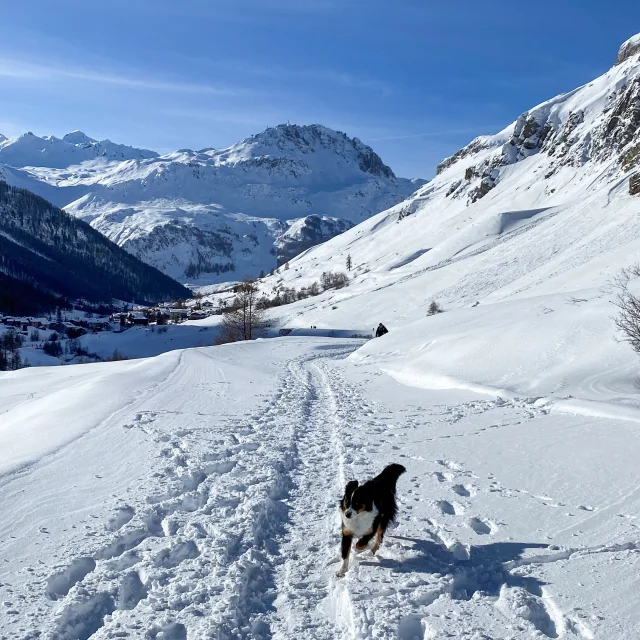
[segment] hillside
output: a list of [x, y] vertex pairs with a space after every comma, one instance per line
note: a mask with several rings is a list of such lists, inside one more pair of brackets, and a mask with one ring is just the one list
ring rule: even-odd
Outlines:
[[11, 184], [32, 190], [85, 221], [131, 253], [179, 280], [204, 284], [257, 275], [291, 259], [297, 253], [331, 237], [406, 198], [425, 181], [397, 178], [372, 149], [356, 139], [319, 125], [279, 125], [224, 149], [182, 150], [163, 156], [142, 150], [92, 140], [79, 131], [60, 139], [27, 135], [0, 142], [0, 173]]
[[15, 314], [30, 314], [49, 309], [64, 303], [65, 299], [84, 299], [91, 302], [109, 302], [113, 299], [132, 301], [155, 301], [188, 296], [190, 292], [175, 281], [126, 252], [85, 223], [70, 216], [43, 199], [25, 190], [9, 186], [0, 180], [0, 282], [1, 286], [0, 311]]
[[[344, 271], [348, 254], [354, 263], [349, 286], [279, 308], [276, 313], [285, 327], [374, 327], [382, 320], [392, 333], [362, 351], [400, 372], [410, 370], [426, 384], [469, 383], [532, 394], [579, 393], [595, 397], [599, 394], [583, 386], [584, 377], [608, 371], [607, 397], [614, 398], [631, 390], [634, 358], [628, 359], [629, 348], [614, 341], [612, 292], [605, 287], [621, 268], [640, 261], [640, 50], [632, 40], [624, 44], [614, 67], [588, 84], [529, 109], [498, 134], [479, 137], [439, 165], [437, 176], [406, 200], [290, 262], [290, 269], [264, 281], [263, 288], [269, 295], [275, 287], [301, 289], [320, 279], [323, 271]], [[437, 300], [447, 312], [440, 317], [426, 317], [431, 300]], [[525, 358], [525, 345], [532, 345]]]

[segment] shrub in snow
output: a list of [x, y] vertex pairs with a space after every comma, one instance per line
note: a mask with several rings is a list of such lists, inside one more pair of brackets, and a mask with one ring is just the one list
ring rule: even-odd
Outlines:
[[628, 342], [637, 353], [640, 353], [640, 296], [633, 291], [640, 275], [640, 264], [621, 270], [612, 283], [617, 292], [617, 296], [613, 303], [619, 308], [619, 315], [614, 319], [616, 327], [622, 336], [622, 340]]
[[43, 347], [44, 353], [53, 357], [60, 357], [63, 351], [61, 343], [56, 339], [55, 341], [52, 336], [51, 341], [44, 342]]
[[436, 301], [432, 301], [429, 306], [427, 312], [427, 316], [432, 316], [443, 312], [443, 310], [440, 306]]

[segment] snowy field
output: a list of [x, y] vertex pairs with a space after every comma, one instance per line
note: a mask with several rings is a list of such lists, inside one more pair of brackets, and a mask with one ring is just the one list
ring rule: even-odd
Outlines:
[[[640, 556], [638, 459], [640, 434], [635, 421], [558, 412], [528, 396], [511, 393], [502, 398], [465, 389], [426, 389], [399, 383], [390, 355], [377, 361], [371, 354], [393, 345], [393, 333], [353, 354], [363, 341], [314, 337], [293, 337], [178, 351], [143, 360], [24, 370], [0, 376], [0, 639], [35, 638], [54, 640], [121, 638], [189, 639], [210, 638], [370, 638], [491, 640], [560, 638], [629, 640], [640, 637]], [[337, 506], [346, 479], [371, 477], [392, 461], [408, 467], [398, 483], [400, 514], [376, 558], [367, 551], [354, 559], [346, 578], [339, 579], [339, 530]]]

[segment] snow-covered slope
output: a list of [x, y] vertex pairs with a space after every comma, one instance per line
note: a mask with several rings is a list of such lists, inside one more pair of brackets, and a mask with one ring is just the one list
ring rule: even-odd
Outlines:
[[183, 150], [163, 156], [106, 142], [98, 143], [77, 131], [60, 140], [27, 135], [0, 143], [0, 162], [8, 166], [3, 172], [8, 182], [31, 189], [84, 220], [134, 254], [177, 279], [206, 283], [240, 278], [271, 269], [315, 243], [323, 241], [378, 212], [398, 203], [425, 182], [397, 178], [373, 151], [358, 140], [321, 126], [279, 125], [225, 149]]
[[[258, 640], [374, 639], [541, 640], [635, 640], [640, 635], [640, 615], [637, 459], [640, 451], [640, 430], [635, 422], [556, 413], [527, 399], [489, 399], [468, 391], [426, 391], [403, 386], [370, 364], [343, 359], [362, 341], [291, 337], [177, 351], [144, 360], [1, 372], [0, 381], [0, 637], [57, 640], [136, 638], [183, 640], [206, 638]], [[337, 506], [347, 480], [367, 480], [392, 461], [407, 467], [398, 484], [399, 515], [378, 552], [352, 553], [349, 572], [338, 579], [340, 530]]]
[[[640, 50], [633, 45], [639, 38], [626, 42], [615, 66], [588, 84], [530, 109], [496, 135], [480, 137], [440, 164], [436, 177], [406, 200], [292, 261], [289, 269], [262, 283], [267, 294], [277, 287], [306, 288], [327, 270], [344, 271], [348, 254], [353, 264], [349, 286], [276, 309], [283, 326], [338, 328], [386, 324], [393, 334], [367, 347], [370, 357], [386, 362], [389, 370], [407, 368], [431, 373], [431, 379], [466, 380], [482, 386], [540, 395], [593, 395], [583, 377], [600, 376], [602, 366], [615, 373], [604, 384], [609, 399], [625, 398], [632, 387], [633, 354], [628, 347], [614, 342], [612, 294], [602, 287], [623, 267], [640, 261]], [[426, 317], [431, 300], [437, 300], [447, 311], [441, 318]], [[531, 350], [523, 363], [522, 352], [528, 336], [536, 336]], [[482, 366], [491, 359], [495, 366]]]

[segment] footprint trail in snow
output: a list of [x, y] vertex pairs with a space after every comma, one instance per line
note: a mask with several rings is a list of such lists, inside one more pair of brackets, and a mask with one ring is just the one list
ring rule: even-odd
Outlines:
[[[127, 483], [109, 498], [107, 512], [72, 524], [54, 559], [43, 557], [36, 562], [13, 560], [16, 571], [0, 573], [0, 639], [37, 638], [56, 640], [123, 638], [180, 639], [293, 638], [455, 638], [473, 640], [536, 638], [593, 638], [608, 625], [607, 611], [589, 602], [572, 601], [576, 593], [554, 584], [554, 571], [590, 562], [613, 563], [639, 553], [640, 541], [627, 499], [618, 508], [626, 539], [610, 544], [554, 544], [553, 535], [573, 541], [576, 527], [598, 517], [599, 509], [586, 498], [547, 494], [524, 475], [509, 474], [483, 450], [495, 448], [494, 438], [543, 425], [549, 416], [527, 403], [453, 397], [447, 403], [414, 389], [392, 399], [377, 393], [380, 375], [368, 369], [355, 375], [344, 360], [359, 342], [325, 340], [275, 341], [259, 348], [277, 350], [278, 376], [268, 375], [270, 388], [248, 379], [242, 391], [256, 399], [248, 414], [240, 394], [224, 394], [239, 369], [233, 358], [218, 360], [230, 350], [203, 349], [186, 352], [167, 379], [100, 427], [119, 447], [144, 447], [146, 476]], [[376, 557], [368, 552], [356, 554], [344, 579], [335, 576], [339, 563], [339, 521], [336, 507], [347, 479], [368, 479], [392, 461], [408, 467], [398, 484], [400, 514]], [[30, 476], [15, 476], [5, 486], [17, 496]], [[64, 451], [41, 462], [41, 466], [64, 464]], [[0, 560], [10, 552], [12, 542], [0, 546]], [[45, 539], [55, 527], [40, 525]], [[541, 527], [531, 529], [537, 516]]]

